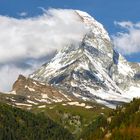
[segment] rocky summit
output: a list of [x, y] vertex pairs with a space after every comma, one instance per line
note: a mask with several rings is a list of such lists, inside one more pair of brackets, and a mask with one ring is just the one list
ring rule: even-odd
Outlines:
[[[43, 101], [45, 96], [49, 103], [49, 101], [57, 100], [61, 101], [70, 99], [71, 100], [75, 98], [86, 101], [95, 101], [110, 107], [113, 107], [122, 102], [126, 102], [130, 101], [134, 97], [140, 97], [140, 65], [136, 63], [132, 63], [128, 62], [125, 58], [114, 49], [113, 45], [109, 36], [107, 32], [101, 24], [88, 14], [84, 12], [76, 10], [75, 13], [84, 24], [88, 31], [81, 40], [79, 44], [76, 44], [72, 42], [62, 47], [62, 49], [58, 52], [50, 62], [45, 64], [29, 76], [28, 80], [24, 80], [27, 78], [22, 78], [20, 77], [14, 85], [12, 93], [25, 94], [39, 101]], [[56, 88], [59, 92], [51, 92], [52, 88]], [[50, 86], [49, 87], [49, 92], [46, 92], [46, 85]], [[35, 96], [34, 91], [36, 94]]]

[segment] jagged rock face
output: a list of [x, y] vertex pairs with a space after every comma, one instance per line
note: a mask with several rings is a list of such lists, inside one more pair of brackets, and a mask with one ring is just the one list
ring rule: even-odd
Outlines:
[[12, 92], [10, 93], [12, 94], [19, 95], [23, 97], [25, 101], [31, 103], [29, 102], [39, 103], [37, 102], [51, 103], [56, 102], [69, 101], [75, 98], [70, 97], [67, 95], [66, 95], [60, 91], [59, 91], [53, 87], [49, 85], [43, 84], [45, 83], [40, 83], [36, 81], [29, 78], [23, 77], [25, 76], [20, 75], [16, 82], [14, 83]]
[[31, 78], [40, 82], [47, 83], [52, 85], [64, 91], [81, 99], [86, 100], [95, 100], [98, 102], [106, 104], [111, 103], [115, 103], [119, 101], [127, 101], [131, 99], [134, 95], [127, 94], [126, 91], [130, 90], [131, 85], [132, 86], [137, 88], [133, 88], [140, 92], [140, 84], [139, 86], [140, 80], [139, 81], [140, 66], [137, 64], [133, 64], [128, 62], [118, 53], [114, 50], [110, 39], [106, 31], [103, 26], [90, 16], [86, 13], [79, 11], [75, 11], [77, 14], [85, 24], [85, 26], [89, 29], [89, 33], [84, 36], [82, 42], [77, 46], [71, 42], [71, 45], [66, 46], [59, 52], [56, 55], [49, 63], [45, 64], [37, 71], [30, 75], [30, 79]]
[[110, 70], [112, 74], [112, 78], [119, 87], [120, 88], [124, 91], [130, 91], [128, 90], [132, 87], [130, 86], [139, 87], [140, 81], [140, 79], [137, 77], [139, 77], [140, 67], [137, 63], [132, 63], [125, 60], [124, 57], [123, 57], [119, 54], [118, 62], [117, 64], [113, 64]]

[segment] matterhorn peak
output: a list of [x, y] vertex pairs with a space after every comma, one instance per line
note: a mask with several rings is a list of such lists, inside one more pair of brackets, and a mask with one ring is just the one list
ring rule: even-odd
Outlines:
[[75, 10], [76, 13], [86, 25], [87, 27], [88, 28], [93, 32], [96, 37], [98, 37], [98, 36], [103, 38], [104, 39], [108, 39], [106, 40], [110, 41], [110, 38], [107, 31], [105, 29], [101, 23], [100, 23], [87, 13], [79, 10]]
[[[129, 101], [134, 97], [140, 96], [137, 91], [140, 87], [140, 81], [138, 80], [136, 81], [134, 77], [140, 72], [140, 66], [137, 64], [133, 64], [128, 62], [118, 53], [114, 49], [111, 41], [106, 30], [104, 28], [102, 24], [98, 22], [92, 17], [88, 14], [82, 11], [76, 10], [76, 13], [85, 24], [89, 31], [86, 35], [83, 36], [83, 40], [78, 41], [82, 43], [76, 44], [70, 43], [66, 45], [62, 46], [62, 50], [60, 50], [50, 62], [45, 64], [39, 69], [29, 76], [31, 78], [40, 82], [46, 83], [51, 85], [65, 92], [69, 95], [75, 96], [77, 98], [82, 100], [95, 101], [104, 104], [108, 106], [114, 106], [121, 102], [125, 102]], [[133, 90], [130, 90], [130, 87], [133, 87]]]

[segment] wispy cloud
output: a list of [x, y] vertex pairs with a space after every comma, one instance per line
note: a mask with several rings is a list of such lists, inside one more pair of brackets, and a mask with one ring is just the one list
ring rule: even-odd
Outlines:
[[[75, 12], [72, 10], [61, 10], [51, 9], [47, 11], [44, 11], [43, 15], [37, 17], [31, 18], [21, 19], [17, 19], [10, 17], [0, 16], [0, 72], [0, 78], [1, 76], [0, 85], [0, 89], [7, 90], [9, 89], [9, 85], [16, 79], [18, 74], [20, 73], [28, 75], [29, 74], [39, 65], [47, 60], [39, 61], [39, 60], [48, 56], [54, 52], [61, 49], [63, 47], [71, 42], [75, 43], [79, 43], [80, 39], [81, 41], [83, 36], [87, 31], [87, 30], [82, 22]], [[31, 63], [28, 65], [29, 62], [37, 62], [35, 65]], [[22, 67], [26, 64], [26, 70]], [[24, 14], [22, 13], [22, 15], [26, 15]]]
[[130, 21], [125, 21], [121, 22], [115, 22], [115, 26], [116, 25], [122, 28], [122, 32], [120, 32], [113, 36], [113, 41], [116, 49], [121, 53], [125, 55], [130, 55], [135, 53], [139, 53], [140, 51], [140, 22], [136, 23], [134, 23]]
[[25, 17], [29, 14], [26, 12], [22, 12], [17, 14], [22, 17]]

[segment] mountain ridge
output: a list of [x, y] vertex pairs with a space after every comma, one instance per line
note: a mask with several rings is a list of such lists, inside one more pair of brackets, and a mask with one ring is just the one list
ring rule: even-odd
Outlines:
[[[38, 70], [31, 75], [29, 77], [41, 82], [48, 83], [70, 93], [77, 97], [82, 98], [86, 100], [95, 100], [101, 103], [108, 104], [107, 102], [121, 101], [123, 102], [129, 101], [133, 98], [128, 96], [124, 91], [130, 88], [124, 83], [128, 83], [131, 87], [131, 82], [134, 87], [138, 85], [139, 90], [139, 80], [133, 80], [133, 76], [140, 71], [140, 66], [137, 64], [133, 64], [126, 61], [124, 57], [123, 57], [118, 53], [114, 50], [111, 40], [108, 35], [108, 34], [101, 24], [99, 23], [89, 15], [87, 13], [76, 11], [85, 24], [86, 28], [90, 31], [85, 35], [78, 46], [75, 46], [75, 44], [70, 44], [59, 51], [53, 59], [49, 63], [45, 64]], [[80, 81], [80, 76], [83, 78], [82, 81]], [[79, 79], [79, 80], [76, 80], [76, 75]], [[90, 83], [89, 85], [86, 83]]]
[[[57, 52], [55, 56], [48, 62], [44, 64], [37, 70], [31, 74], [27, 78], [20, 75], [19, 77], [13, 86], [13, 88], [10, 94], [15, 95], [25, 96], [30, 102], [36, 102], [34, 103], [43, 102], [49, 103], [54, 102], [58, 102], [69, 101], [69, 99], [74, 101], [76, 100], [85, 102], [88, 101], [100, 103], [112, 108], [119, 104], [123, 102], [128, 102], [135, 97], [140, 97], [139, 90], [140, 92], [140, 65], [135, 63], [131, 63], [127, 61], [124, 57], [115, 50], [112, 43], [110, 38], [107, 32], [104, 28], [102, 24], [97, 21], [87, 13], [77, 10], [71, 11], [78, 16], [77, 20], [81, 20], [85, 26], [88, 31], [77, 43], [71, 41], [67, 44], [63, 46], [61, 50]], [[32, 100], [28, 99], [28, 96], [31, 96]], [[56, 91], [55, 94], [51, 91]]]
[[132, 87], [135, 91], [130, 92], [134, 92], [140, 88], [140, 84], [139, 79], [135, 80], [134, 78], [140, 70], [139, 64], [133, 64], [124, 60], [126, 59], [114, 50], [113, 45], [109, 37], [107, 32], [100, 23], [99, 24], [96, 20], [86, 13], [80, 11], [76, 11], [77, 13], [83, 21], [85, 25], [90, 31], [84, 36], [79, 45], [71, 43], [63, 47], [49, 63], [43, 65], [42, 67], [32, 74], [29, 77], [38, 81], [50, 84], [58, 88], [68, 92], [78, 98], [85, 100], [95, 100], [100, 103], [106, 104], [107, 106], [111, 102], [126, 102], [130, 101], [133, 97], [140, 96], [137, 92], [135, 96], [134, 96], [130, 93], [127, 97], [127, 89], [129, 93], [129, 87], [133, 86]]

